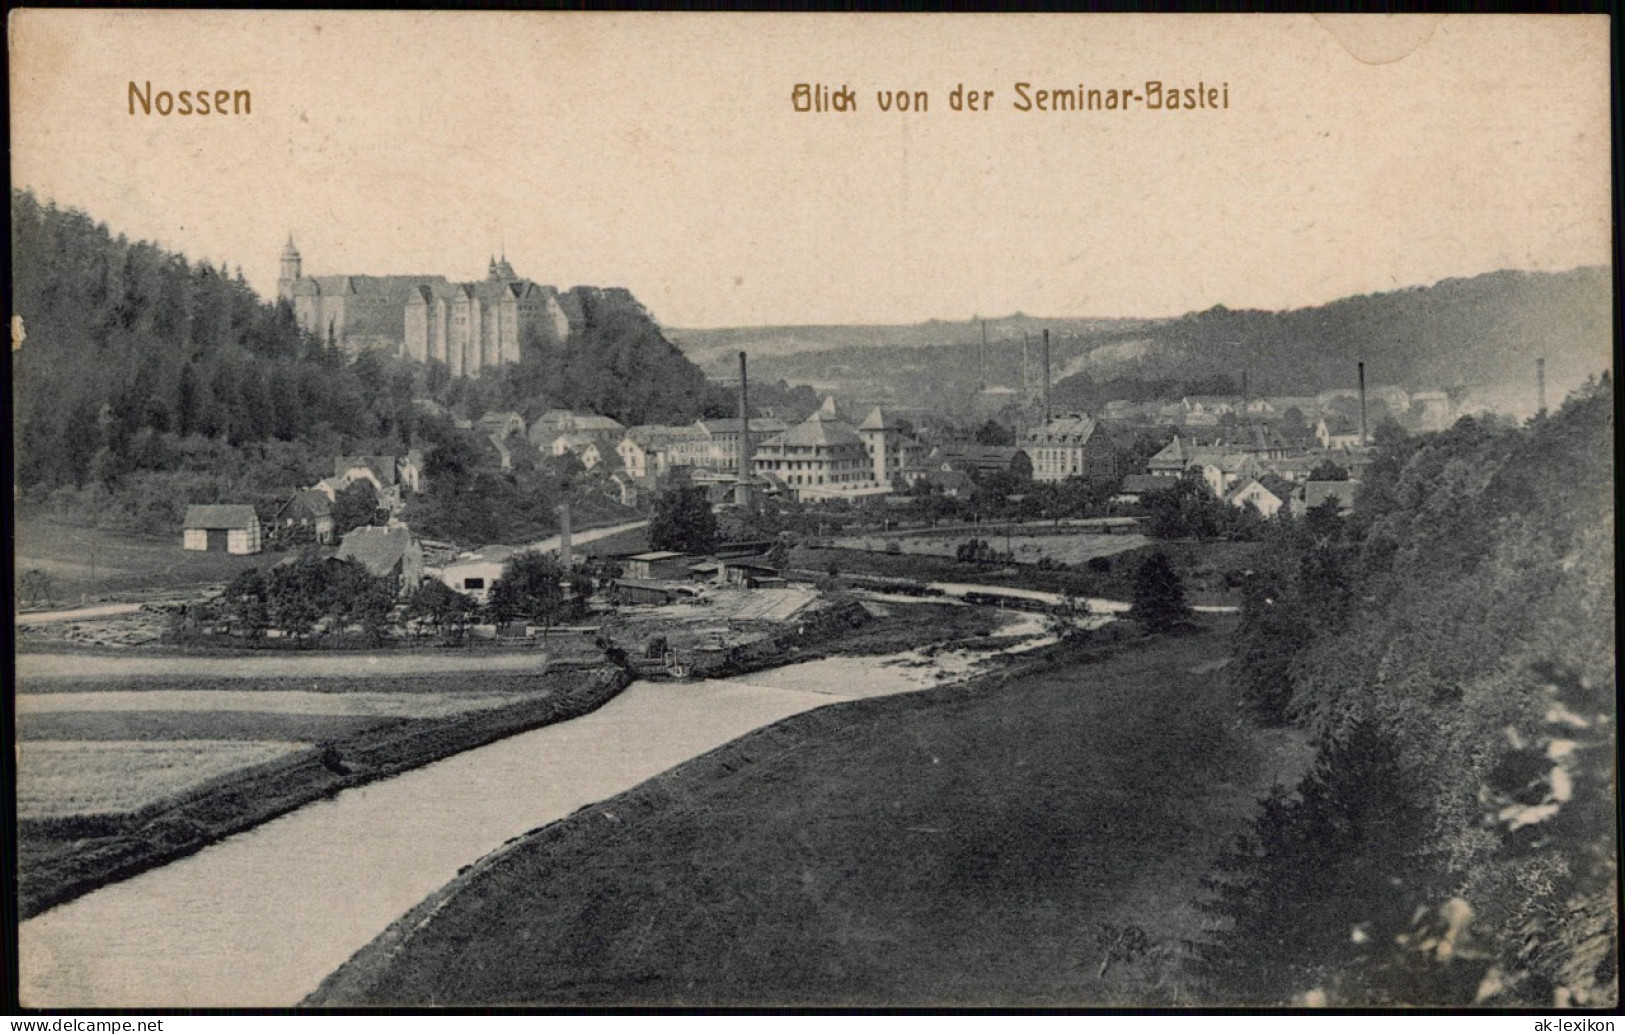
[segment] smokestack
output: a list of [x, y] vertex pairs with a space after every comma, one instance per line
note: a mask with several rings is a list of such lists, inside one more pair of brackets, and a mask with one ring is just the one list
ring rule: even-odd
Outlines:
[[1042, 356], [1042, 377], [1043, 421], [1046, 426], [1051, 421], [1051, 359], [1049, 331], [1047, 327], [1043, 331]]
[[1543, 416], [1547, 413], [1545, 382], [1545, 358], [1537, 358], [1536, 363], [1537, 391], [1537, 414]]
[[1029, 352], [1030, 334], [1024, 331], [1021, 363], [1022, 385], [1022, 400], [1024, 405], [1030, 399]]
[[558, 511], [560, 519], [560, 554], [561, 566], [567, 572], [572, 565], [571, 506], [567, 499], [558, 505]]
[[751, 441], [748, 412], [747, 357], [742, 350], [739, 354], [739, 415], [741, 422], [737, 470], [736, 500], [741, 506], [750, 502], [751, 450]]
[[979, 356], [979, 389], [985, 391], [987, 387], [986, 367], [987, 347], [987, 322], [984, 318], [981, 322], [981, 348]]
[[1362, 446], [1366, 445], [1368, 440], [1367, 433], [1367, 415], [1365, 377], [1365, 368], [1363, 362], [1357, 363], [1359, 387], [1360, 422], [1360, 441]]

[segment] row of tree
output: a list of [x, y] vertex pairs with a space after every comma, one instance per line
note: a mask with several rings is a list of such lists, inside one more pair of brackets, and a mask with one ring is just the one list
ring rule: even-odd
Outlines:
[[435, 579], [426, 579], [403, 601], [397, 597], [393, 580], [371, 575], [362, 564], [309, 553], [271, 567], [240, 572], [217, 598], [201, 609], [190, 609], [181, 615], [182, 626], [195, 628], [205, 624], [223, 628], [227, 634], [256, 640], [274, 631], [296, 642], [314, 641], [325, 634], [341, 635], [358, 633], [371, 644], [383, 641], [393, 629], [410, 625], [416, 634], [459, 639], [473, 622], [484, 621], [503, 626], [518, 621], [545, 626], [584, 614], [595, 583], [581, 570], [566, 573], [555, 557], [527, 550], [509, 558], [483, 604]]

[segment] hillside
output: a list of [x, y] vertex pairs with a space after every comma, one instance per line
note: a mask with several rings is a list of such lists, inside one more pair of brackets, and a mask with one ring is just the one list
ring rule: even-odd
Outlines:
[[86, 215], [14, 190], [11, 199], [12, 312], [22, 319], [27, 338], [12, 352], [15, 483], [22, 504], [76, 522], [153, 533], [173, 533], [189, 503], [249, 502], [265, 511], [330, 472], [334, 454], [393, 453], [428, 445], [414, 399], [428, 396], [477, 416], [489, 409], [585, 408], [634, 423], [695, 420], [717, 406], [703, 374], [666, 340], [639, 301], [622, 288], [575, 287], [570, 292], [584, 326], [555, 348], [525, 347], [522, 360], [474, 380], [451, 378], [443, 366], [428, 368], [376, 351], [349, 356], [299, 328], [288, 305], [263, 302], [237, 272], [126, 238]]
[[1465, 418], [1446, 433], [1388, 440], [1365, 477], [1348, 521], [1320, 514], [1276, 529], [1265, 553], [1271, 560], [1248, 587], [1230, 675], [1267, 721], [1295, 721], [1320, 741], [1311, 776], [1291, 791], [1280, 787], [1214, 881], [1219, 934], [1204, 956], [1214, 983], [1240, 1000], [1358, 1005], [1618, 1006], [1617, 735], [1612, 380], [1605, 377], [1576, 393], [1559, 411], [1519, 428], [1495, 430]]
[[1280, 312], [1215, 308], [1170, 320], [1044, 320], [1022, 316], [988, 321], [989, 348], [982, 350], [980, 322], [928, 323], [897, 327], [791, 327], [671, 332], [675, 341], [713, 375], [731, 376], [734, 351], [749, 351], [754, 378], [816, 384], [914, 407], [969, 410], [983, 384], [1036, 394], [1041, 384], [1038, 341], [1043, 328], [1051, 331], [1055, 404], [1091, 407], [1100, 403], [1098, 385], [1114, 379], [1197, 383], [1224, 377], [1238, 384], [1243, 371], [1257, 394], [1308, 394], [1353, 384], [1355, 362], [1365, 361], [1370, 382], [1414, 390], [1532, 384], [1534, 358], [1546, 358], [1549, 396], [1555, 402], [1590, 375], [1609, 368], [1612, 333], [1612, 274], [1605, 267], [1586, 267], [1558, 273], [1503, 271]]
[[[914, 324], [882, 325], [817, 325], [698, 329], [668, 328], [667, 333], [689, 358], [714, 375], [733, 376], [737, 351], [746, 350], [753, 359], [773, 357], [781, 360], [807, 353], [828, 353], [846, 350], [867, 351], [877, 347], [917, 349], [933, 346], [975, 345], [981, 341], [983, 320], [975, 318], [963, 321], [932, 320]], [[1020, 341], [1024, 333], [1036, 339], [1047, 326], [1056, 337], [1077, 337], [1133, 330], [1151, 321], [1071, 318], [1040, 318], [1019, 313], [985, 320], [989, 341]]]

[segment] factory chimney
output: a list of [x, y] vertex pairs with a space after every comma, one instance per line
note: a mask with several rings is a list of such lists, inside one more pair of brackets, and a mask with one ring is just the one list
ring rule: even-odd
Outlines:
[[1545, 383], [1545, 358], [1537, 358], [1536, 363], [1537, 393], [1537, 415], [1544, 416], [1547, 411]]
[[560, 560], [561, 566], [567, 573], [570, 569], [573, 561], [572, 552], [571, 511], [570, 503], [567, 499], [560, 503], [557, 509], [560, 520]]
[[979, 355], [978, 376], [978, 385], [979, 391], [985, 391], [987, 387], [986, 367], [987, 345], [987, 322], [984, 318], [981, 322], [981, 347]]
[[742, 350], [739, 354], [739, 398], [738, 407], [741, 424], [740, 430], [735, 499], [740, 506], [748, 506], [751, 500], [750, 483], [752, 468], [752, 456], [749, 418], [746, 353]]
[[1043, 420], [1044, 425], [1048, 425], [1051, 419], [1051, 358], [1049, 329], [1045, 328], [1043, 332], [1042, 352]]
[[1368, 443], [1367, 428], [1367, 409], [1366, 402], [1365, 369], [1363, 361], [1357, 364], [1358, 371], [1360, 418], [1360, 440], [1362, 447]]
[[1030, 372], [1029, 368], [1030, 334], [1024, 331], [1021, 363], [1022, 385], [1022, 398], [1023, 404], [1030, 400]]

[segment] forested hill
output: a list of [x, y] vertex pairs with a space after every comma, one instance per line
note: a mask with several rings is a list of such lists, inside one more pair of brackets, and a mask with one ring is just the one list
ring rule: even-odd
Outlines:
[[1215, 308], [1154, 327], [1146, 337], [1152, 342], [1151, 359], [1165, 373], [1248, 375], [1261, 392], [1277, 394], [1310, 393], [1350, 383], [1353, 363], [1364, 360], [1373, 382], [1419, 388], [1532, 382], [1534, 358], [1544, 357], [1552, 384], [1570, 387], [1610, 367], [1612, 334], [1612, 279], [1606, 267], [1586, 267], [1558, 273], [1504, 271], [1390, 292], [1346, 298], [1317, 307], [1278, 312]]
[[572, 288], [585, 325], [562, 346], [546, 351], [526, 346], [523, 361], [477, 380], [453, 380], [445, 373], [370, 352], [351, 359], [298, 329], [288, 306], [261, 301], [238, 272], [116, 235], [83, 212], [40, 203], [30, 192], [11, 195], [13, 306], [27, 337], [12, 353], [16, 484], [26, 502], [51, 500], [72, 512], [118, 511], [126, 525], [157, 531], [178, 520], [187, 502], [248, 501], [263, 505], [326, 474], [335, 453], [392, 452], [413, 446], [420, 418], [412, 399], [426, 394], [461, 407], [474, 416], [499, 406], [534, 414], [551, 406], [592, 409], [630, 423], [694, 420], [719, 405], [700, 371], [664, 338], [647, 311], [624, 289]]
[[1345, 520], [1326, 507], [1301, 521], [1273, 522], [1265, 566], [1251, 574], [1230, 672], [1267, 720], [1300, 722], [1320, 739], [1315, 770], [1292, 792], [1280, 789], [1213, 883], [1221, 932], [1205, 953], [1215, 991], [1238, 1001], [1363, 1006], [1618, 1007], [1617, 729], [1612, 380], [1606, 375], [1578, 391], [1557, 411], [1518, 428], [1490, 427], [1466, 417], [1446, 432], [1412, 438], [1386, 433]]
[[[980, 323], [926, 323], [903, 327], [788, 327], [672, 332], [689, 356], [717, 373], [728, 372], [736, 349], [750, 351], [753, 374], [766, 381], [842, 380], [891, 389], [899, 399], [930, 406], [976, 392], [979, 380], [1010, 387], [1024, 383], [1023, 366], [1036, 363], [1039, 334], [1051, 330], [1057, 404], [1091, 410], [1113, 398], [1142, 398], [1127, 381], [1195, 384], [1226, 378], [1238, 385], [1244, 371], [1257, 395], [1297, 395], [1354, 385], [1356, 362], [1366, 362], [1369, 382], [1414, 390], [1517, 385], [1532, 388], [1534, 358], [1545, 357], [1554, 402], [1586, 377], [1610, 368], [1612, 335], [1612, 280], [1606, 267], [1587, 267], [1556, 273], [1501, 271], [1283, 311], [1233, 310], [1218, 306], [1170, 320], [1039, 320], [1023, 317], [988, 321], [988, 349], [981, 350]], [[1036, 366], [1025, 375], [1036, 385]]]

